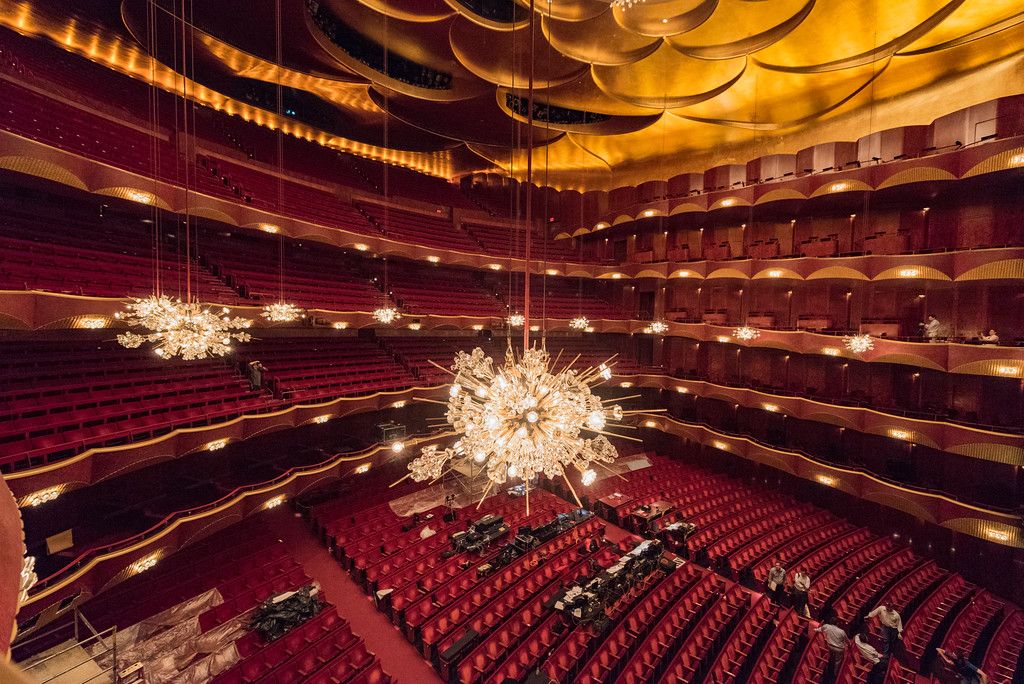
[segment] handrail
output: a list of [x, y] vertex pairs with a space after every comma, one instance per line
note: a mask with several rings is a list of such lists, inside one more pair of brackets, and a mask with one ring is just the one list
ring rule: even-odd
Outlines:
[[[69, 563], [45, 578], [39, 580], [34, 586], [31, 595], [47, 589], [50, 585], [59, 581], [66, 575], [80, 568], [97, 556], [139, 543], [168, 527], [180, 518], [212, 510], [222, 506], [249, 492], [271, 488], [305, 472], [320, 470], [342, 462], [362, 459], [388, 446], [378, 442], [354, 452], [339, 452], [318, 463], [290, 468], [270, 480], [239, 486], [216, 500], [197, 506], [172, 512], [145, 530], [125, 538], [99, 546], [91, 547], [82, 552]], [[422, 432], [405, 438], [413, 440], [427, 439], [444, 434], [444, 432]]]
[[691, 421], [668, 415], [667, 419], [680, 425], [706, 429], [714, 434], [743, 440], [778, 453], [793, 454], [820, 465], [862, 475], [881, 483], [906, 491], [942, 499], [999, 517], [1019, 519], [1024, 511], [1024, 505], [1014, 508], [1007, 508], [996, 506], [982, 506], [974, 502], [964, 500], [948, 492], [910, 485], [906, 483], [891, 479], [860, 466], [834, 463], [808, 453], [798, 448], [781, 447], [761, 440], [745, 433], [733, 432], [699, 421]]

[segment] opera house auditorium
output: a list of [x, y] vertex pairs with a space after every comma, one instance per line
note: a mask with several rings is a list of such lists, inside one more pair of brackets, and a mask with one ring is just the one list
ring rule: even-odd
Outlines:
[[1024, 684], [1024, 5], [1015, 0], [0, 0], [0, 684]]

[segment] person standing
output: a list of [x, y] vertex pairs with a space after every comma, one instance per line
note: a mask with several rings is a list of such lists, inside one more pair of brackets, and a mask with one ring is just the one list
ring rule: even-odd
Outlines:
[[791, 605], [797, 613], [805, 617], [810, 617], [808, 605], [808, 597], [811, 581], [810, 576], [802, 571], [798, 570], [794, 576], [791, 592]]
[[786, 577], [786, 571], [782, 566], [780, 560], [776, 558], [768, 573], [766, 584], [766, 592], [772, 601], [779, 605]]
[[830, 652], [830, 657], [827, 671], [831, 677], [834, 673], [849, 643], [849, 638], [844, 630], [830, 622], [825, 622], [815, 629], [815, 633], [820, 633], [824, 635], [825, 642]]
[[880, 605], [866, 615], [866, 619], [877, 618], [881, 626], [884, 640], [884, 654], [891, 654], [898, 640], [902, 639], [902, 635], [903, 627], [901, 617], [898, 611], [884, 605]]
[[923, 324], [922, 322], [923, 335], [928, 342], [937, 342], [941, 325], [938, 319], [933, 315], [929, 314]]

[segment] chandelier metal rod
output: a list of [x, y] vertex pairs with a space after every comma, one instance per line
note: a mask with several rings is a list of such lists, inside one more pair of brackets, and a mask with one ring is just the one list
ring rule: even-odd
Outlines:
[[533, 142], [533, 115], [534, 77], [535, 56], [534, 52], [535, 40], [535, 0], [530, 0], [529, 49], [529, 61], [527, 111], [527, 143], [526, 147], [527, 155], [525, 226], [524, 235], [525, 239], [524, 258], [524, 309], [523, 346], [524, 352], [529, 346], [530, 322], [530, 269], [532, 234], [532, 182], [533, 162], [532, 158]]

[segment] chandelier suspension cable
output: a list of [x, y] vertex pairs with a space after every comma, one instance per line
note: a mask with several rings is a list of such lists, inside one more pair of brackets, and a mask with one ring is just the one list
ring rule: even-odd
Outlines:
[[526, 175], [525, 216], [524, 235], [525, 239], [524, 254], [524, 301], [523, 352], [529, 348], [530, 318], [530, 281], [531, 253], [532, 203], [533, 161], [532, 157], [533, 149], [533, 127], [532, 122], [534, 95], [535, 37], [535, 0], [530, 0], [529, 48], [528, 53], [529, 57], [527, 110]]
[[[276, 131], [276, 139], [278, 170], [276, 189], [277, 211], [282, 214], [283, 186], [284, 159], [283, 131], [279, 125]], [[282, 69], [282, 35], [281, 12], [281, 0], [275, 0], [275, 57], [278, 69]], [[284, 234], [278, 231], [279, 251], [279, 296], [278, 300], [279, 304], [284, 304]], [[276, 104], [278, 119], [282, 122], [283, 110], [283, 87], [279, 77], [276, 84]]]
[[[159, 117], [159, 100], [160, 92], [156, 84], [156, 69], [157, 39], [155, 0], [147, 0], [147, 40], [150, 53], [149, 66], [149, 88], [150, 142], [150, 156], [152, 175], [154, 179], [159, 177], [161, 147], [158, 143]], [[161, 281], [161, 252], [160, 209], [156, 201], [150, 203], [152, 225], [151, 229], [152, 249], [154, 261], [154, 295], [158, 297], [162, 294]]]
[[184, 179], [185, 264], [185, 281], [186, 303], [192, 303], [191, 286], [191, 237], [189, 177], [189, 173], [194, 161], [191, 156], [191, 149], [189, 135], [188, 106], [187, 86], [188, 82], [188, 52], [186, 48], [186, 27], [185, 0], [181, 0], [181, 24], [182, 70], [183, 139], [185, 144]]
[[[542, 251], [542, 297], [541, 320], [541, 347], [546, 351], [546, 344], [547, 322], [546, 311], [548, 263], [548, 252], [550, 207], [549, 202], [550, 195], [549, 180], [550, 122], [551, 117], [549, 108], [545, 123], [544, 189], [542, 227], [543, 246]], [[551, 46], [549, 41], [545, 41], [546, 46], [545, 81], [545, 93], [550, 91], [550, 72]], [[548, 22], [551, 22], [551, 4], [547, 3]], [[533, 113], [531, 109], [531, 124]]]

